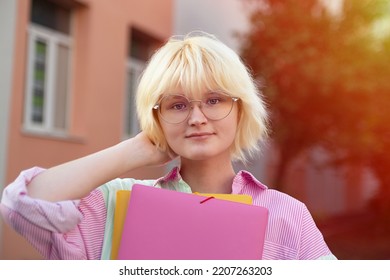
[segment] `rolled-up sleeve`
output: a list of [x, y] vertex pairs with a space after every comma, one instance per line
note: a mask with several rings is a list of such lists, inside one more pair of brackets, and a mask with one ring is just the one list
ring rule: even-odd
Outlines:
[[80, 200], [74, 200], [55, 202], [50, 202], [32, 198], [28, 196], [28, 184], [34, 177], [45, 170], [41, 168], [35, 167], [22, 172], [15, 181], [5, 188], [3, 194], [0, 206], [1, 213], [5, 221], [20, 234], [26, 238], [46, 259], [100, 259], [106, 216], [106, 209], [104, 199], [101, 192], [98, 190], [93, 191], [86, 197]]

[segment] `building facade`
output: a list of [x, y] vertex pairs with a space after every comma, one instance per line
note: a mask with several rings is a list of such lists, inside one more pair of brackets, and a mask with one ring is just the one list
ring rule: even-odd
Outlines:
[[[134, 107], [134, 91], [137, 85], [137, 78], [150, 54], [172, 34], [173, 22], [173, 0], [156, 1], [150, 0], [116, 0], [112, 1], [88, 0], [2, 0], [0, 6], [2, 54], [1, 78], [0, 165], [0, 182], [2, 187], [14, 180], [21, 170], [35, 166], [48, 167], [101, 150], [137, 133], [138, 127]], [[1, 222], [0, 231], [0, 259], [28, 259], [40, 257], [24, 240]], [[138, 170], [131, 174], [141, 178], [159, 176], [166, 171], [159, 168]]]

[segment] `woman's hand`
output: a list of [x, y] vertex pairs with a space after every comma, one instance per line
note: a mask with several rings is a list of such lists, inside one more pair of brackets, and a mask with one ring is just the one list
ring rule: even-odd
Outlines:
[[171, 161], [178, 157], [177, 155], [170, 151], [165, 152], [158, 149], [156, 145], [150, 140], [144, 132], [141, 132], [134, 137], [123, 142], [129, 142], [124, 145], [132, 145], [130, 151], [135, 154], [129, 154], [129, 160], [136, 158], [140, 160], [140, 166], [157, 166], [166, 164]]

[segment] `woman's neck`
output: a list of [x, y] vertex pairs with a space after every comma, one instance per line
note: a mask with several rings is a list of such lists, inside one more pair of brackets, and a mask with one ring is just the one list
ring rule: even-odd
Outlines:
[[181, 164], [180, 173], [183, 179], [191, 188], [192, 192], [207, 193], [232, 193], [232, 185], [235, 174], [231, 161], [216, 162], [211, 160], [203, 161], [190, 161], [182, 159]]

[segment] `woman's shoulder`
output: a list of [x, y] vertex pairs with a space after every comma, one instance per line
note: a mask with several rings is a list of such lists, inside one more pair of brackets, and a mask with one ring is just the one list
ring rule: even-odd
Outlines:
[[297, 207], [304, 207], [305, 204], [300, 200], [296, 198], [291, 195], [273, 188], [268, 188], [264, 191], [263, 195], [271, 201], [269, 202], [280, 204], [281, 202], [282, 206], [284, 204], [293, 205]]
[[306, 211], [308, 211], [306, 205], [301, 201], [293, 196], [286, 193], [273, 188], [268, 187], [263, 184], [251, 184], [244, 187], [241, 193], [248, 194], [252, 197], [252, 201], [254, 205], [262, 206], [267, 208], [271, 215], [282, 216], [300, 216]]
[[305, 205], [301, 201], [294, 197], [288, 194], [268, 186], [257, 179], [254, 175], [247, 171], [243, 170], [238, 173], [233, 183], [233, 188], [234, 192], [248, 194], [252, 196], [254, 204], [270, 206], [278, 208], [292, 207], [297, 208], [305, 208]]
[[268, 208], [271, 216], [278, 217], [285, 217], [292, 220], [300, 221], [305, 214], [308, 210], [305, 203], [294, 197], [288, 194], [275, 189], [266, 189], [258, 196], [253, 196], [253, 203]]

